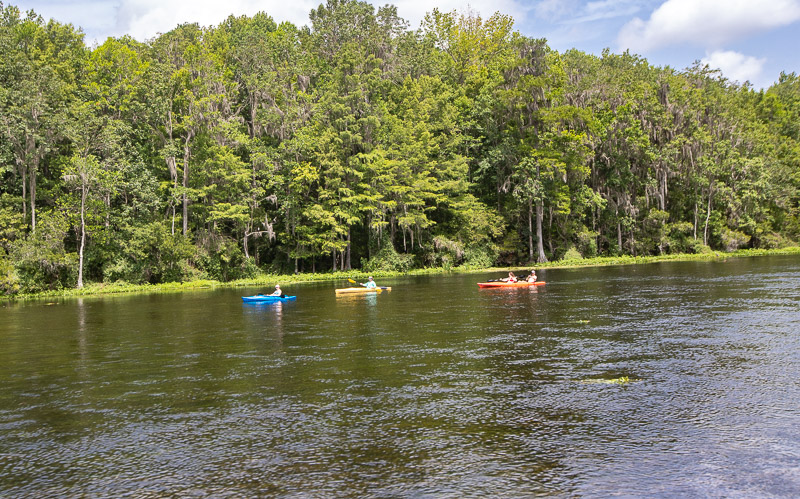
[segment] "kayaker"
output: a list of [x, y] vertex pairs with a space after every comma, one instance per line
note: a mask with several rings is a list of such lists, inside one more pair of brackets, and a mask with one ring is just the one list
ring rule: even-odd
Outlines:
[[275, 287], [275, 291], [269, 295], [267, 296], [284, 296], [279, 284], [276, 284]]
[[509, 272], [509, 274], [507, 278], [502, 278], [501, 281], [505, 282], [514, 283], [518, 281], [518, 280], [514, 273], [513, 272]]
[[375, 282], [374, 281], [372, 276], [368, 277], [368, 281], [365, 283], [359, 283], [363, 286], [369, 289], [373, 289], [377, 287]]
[[527, 282], [532, 283], [536, 282], [537, 278], [536, 274], [534, 269], [531, 269], [530, 274], [526, 279]]

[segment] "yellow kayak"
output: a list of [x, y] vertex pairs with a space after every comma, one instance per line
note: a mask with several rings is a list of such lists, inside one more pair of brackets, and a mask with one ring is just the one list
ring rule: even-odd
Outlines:
[[378, 287], [374, 288], [358, 287], [352, 287], [346, 288], [335, 289], [335, 292], [337, 295], [342, 294], [348, 294], [365, 293], [387, 291], [391, 291], [391, 287]]

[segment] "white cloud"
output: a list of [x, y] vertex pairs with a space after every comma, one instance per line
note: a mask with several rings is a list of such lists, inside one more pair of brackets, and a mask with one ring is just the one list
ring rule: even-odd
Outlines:
[[640, 10], [639, 2], [632, 0], [602, 0], [587, 3], [581, 15], [570, 20], [573, 23], [580, 23], [629, 16]]
[[485, 20], [497, 12], [510, 16], [516, 20], [524, 19], [527, 12], [532, 8], [526, 6], [523, 0], [439, 0], [435, 1], [427, 0], [367, 0], [377, 7], [388, 3], [397, 7], [399, 16], [410, 22], [409, 29], [417, 29], [425, 15], [436, 8], [441, 12], [449, 12], [453, 11], [462, 12], [473, 11], [477, 13]]
[[643, 52], [653, 49], [676, 44], [689, 43], [715, 48], [740, 37], [791, 24], [800, 19], [800, 0], [775, 0], [765, 1], [743, 0], [667, 0], [653, 12], [647, 21], [637, 18], [632, 19], [621, 30], [618, 36], [619, 49], [630, 49], [636, 52]]
[[294, 0], [290, 2], [255, 0], [228, 0], [224, 2], [187, 0], [121, 0], [117, 11], [116, 36], [128, 34], [141, 41], [154, 37], [159, 33], [164, 33], [183, 23], [197, 23], [202, 26], [214, 26], [220, 24], [229, 16], [253, 15], [263, 10], [277, 22], [288, 21], [298, 25], [307, 24], [309, 11], [321, 2], [313, 0]]
[[533, 5], [532, 11], [536, 17], [545, 20], [552, 22], [558, 21], [575, 13], [579, 9], [578, 0], [540, 0]]
[[[109, 36], [130, 35], [140, 41], [144, 41], [171, 30], [183, 23], [197, 23], [202, 26], [215, 26], [221, 23], [229, 16], [253, 15], [262, 10], [277, 22], [288, 21], [298, 26], [309, 24], [309, 12], [328, 0], [85, 0], [16, 0], [16, 4], [23, 10], [32, 9], [46, 18], [54, 18], [60, 22], [71, 23], [84, 29], [87, 43], [102, 42]], [[516, 20], [524, 19], [531, 8], [525, 0], [367, 0], [377, 8], [388, 3], [395, 5], [400, 16], [409, 21], [411, 30], [418, 28], [425, 14], [436, 8], [443, 12], [472, 10], [486, 19], [496, 12], [512, 16]]]
[[620, 17], [627, 17], [641, 10], [641, 4], [643, 0], [596, 0], [586, 2], [582, 0], [538, 0], [530, 9], [534, 16], [551, 23], [568, 24], [576, 24]]
[[713, 69], [719, 69], [726, 78], [742, 83], [748, 81], [752, 83], [756, 86], [761, 86], [762, 72], [766, 59], [761, 59], [746, 55], [733, 51], [716, 51], [709, 54], [700, 61], [704, 64], [706, 64]]

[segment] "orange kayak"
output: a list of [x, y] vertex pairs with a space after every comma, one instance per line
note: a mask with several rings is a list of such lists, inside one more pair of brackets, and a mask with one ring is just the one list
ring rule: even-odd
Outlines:
[[506, 282], [498, 281], [496, 282], [487, 282], [477, 283], [480, 288], [495, 288], [518, 287], [541, 286], [547, 283], [543, 281], [538, 281], [531, 283], [526, 281], [518, 282]]

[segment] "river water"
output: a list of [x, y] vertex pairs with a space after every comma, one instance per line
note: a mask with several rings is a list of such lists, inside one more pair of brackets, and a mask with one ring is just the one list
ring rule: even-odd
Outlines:
[[0, 497], [161, 497], [165, 496], [404, 497], [799, 497], [800, 485], [800, 257], [784, 256], [537, 272], [547, 286], [516, 289], [478, 289], [478, 281], [502, 276], [485, 274], [410, 277], [377, 281], [394, 289], [379, 295], [336, 297], [333, 289], [347, 282], [283, 286], [298, 301], [272, 305], [244, 305], [239, 297], [259, 289], [230, 289], [163, 294], [0, 303]]

